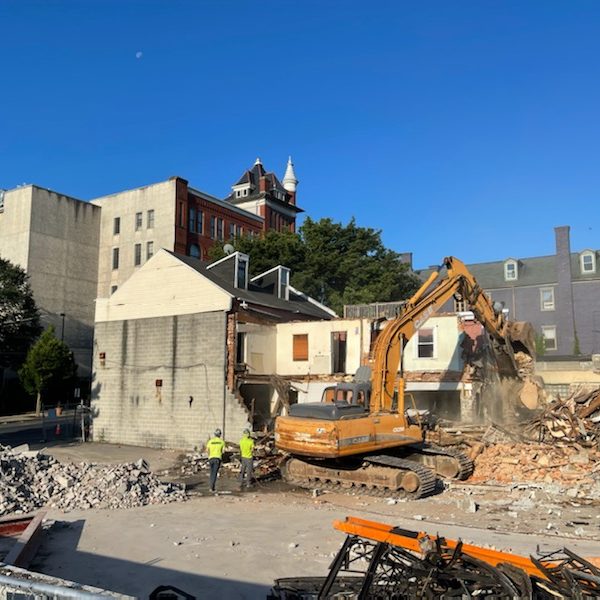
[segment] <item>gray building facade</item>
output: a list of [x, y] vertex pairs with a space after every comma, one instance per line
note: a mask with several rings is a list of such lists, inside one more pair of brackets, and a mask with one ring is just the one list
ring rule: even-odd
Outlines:
[[[599, 249], [587, 249], [577, 252], [570, 251], [570, 226], [555, 227], [555, 243], [556, 251], [554, 255], [528, 258], [510, 257], [500, 261], [467, 265], [480, 285], [493, 300], [502, 304], [509, 312], [509, 319], [532, 322], [546, 357], [600, 354], [600, 253]], [[469, 307], [455, 305], [447, 309], [465, 310]], [[426, 277], [432, 270], [420, 271], [420, 276]]]

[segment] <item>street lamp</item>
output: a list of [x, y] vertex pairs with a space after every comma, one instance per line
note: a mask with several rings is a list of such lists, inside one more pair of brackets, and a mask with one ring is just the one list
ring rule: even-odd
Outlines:
[[61, 342], [64, 341], [64, 336], [65, 318], [65, 313], [61, 312], [59, 316], [62, 318], [61, 335]]

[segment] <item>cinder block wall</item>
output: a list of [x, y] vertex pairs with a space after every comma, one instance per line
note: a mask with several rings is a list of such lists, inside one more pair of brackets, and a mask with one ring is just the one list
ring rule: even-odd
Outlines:
[[153, 447], [189, 449], [202, 446], [217, 427], [225, 430], [225, 439], [237, 441], [248, 421], [248, 411], [225, 389], [225, 328], [226, 314], [221, 312], [121, 321], [96, 323], [94, 350], [94, 378], [92, 386], [93, 440]]

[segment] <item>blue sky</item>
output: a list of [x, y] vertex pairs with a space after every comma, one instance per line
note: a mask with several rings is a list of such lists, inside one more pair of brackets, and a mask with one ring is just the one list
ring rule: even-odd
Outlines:
[[258, 155], [267, 169], [283, 175], [288, 154], [292, 154], [299, 180], [298, 203], [314, 219], [327, 216], [345, 223], [354, 215], [359, 225], [382, 229], [384, 244], [397, 251], [412, 251], [418, 268], [437, 263], [448, 253], [470, 262], [549, 254], [554, 251], [553, 226], [570, 224], [572, 249], [600, 248], [600, 72], [600, 3], [593, 1], [356, 2], [352, 0], [176, 1], [81, 0], [77, 2], [0, 0], [2, 93], [0, 97], [0, 188], [29, 182], [85, 199], [181, 175], [197, 188], [221, 197]]

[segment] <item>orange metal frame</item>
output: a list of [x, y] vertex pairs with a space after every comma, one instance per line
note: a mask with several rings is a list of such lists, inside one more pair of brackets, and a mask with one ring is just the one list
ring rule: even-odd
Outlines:
[[[346, 533], [379, 542], [383, 542], [409, 550], [424, 555], [423, 547], [430, 541], [434, 543], [438, 536], [431, 536], [424, 532], [414, 532], [415, 537], [406, 536], [395, 531], [396, 527], [381, 523], [362, 519], [355, 517], [346, 517], [345, 521], [334, 520], [334, 528]], [[494, 566], [504, 563], [512, 565], [521, 569], [531, 576], [546, 580], [546, 576], [535, 566], [531, 559], [527, 557], [489, 549], [469, 544], [462, 544], [462, 552]], [[444, 538], [444, 544], [450, 550], [455, 549], [460, 542], [455, 540]]]

